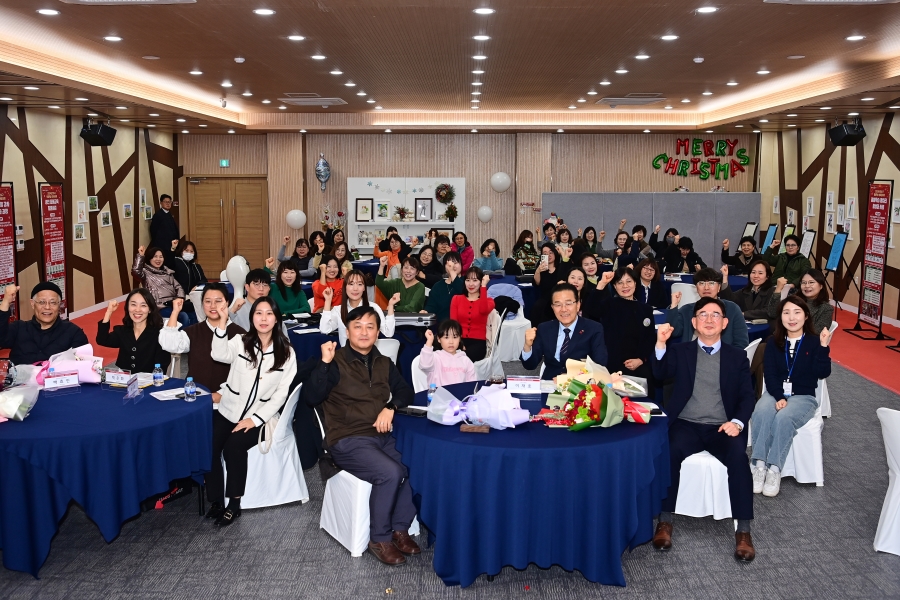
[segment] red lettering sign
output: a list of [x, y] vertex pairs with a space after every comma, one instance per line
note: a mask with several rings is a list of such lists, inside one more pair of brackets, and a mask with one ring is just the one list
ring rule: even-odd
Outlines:
[[67, 317], [66, 280], [65, 243], [65, 227], [62, 184], [49, 184], [45, 183], [40, 185], [40, 190], [42, 213], [42, 223], [44, 247], [44, 274], [45, 281], [53, 282], [59, 287], [63, 294], [60, 310], [60, 316]]
[[[3, 299], [5, 286], [16, 283], [16, 250], [15, 227], [13, 196], [13, 183], [0, 183], [0, 300]], [[10, 308], [10, 320], [16, 320], [18, 313], [18, 302], [14, 301]]]
[[870, 183], [865, 245], [859, 314], [859, 319], [880, 328], [881, 323], [884, 287], [884, 272], [887, 249], [887, 237], [889, 224], [892, 187], [890, 183]]

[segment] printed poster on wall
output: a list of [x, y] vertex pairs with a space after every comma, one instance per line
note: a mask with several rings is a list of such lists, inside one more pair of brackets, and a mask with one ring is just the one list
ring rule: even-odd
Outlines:
[[40, 190], [44, 255], [44, 279], [54, 283], [59, 287], [63, 294], [60, 310], [60, 314], [63, 318], [67, 317], [65, 247], [65, 228], [63, 194], [62, 184], [40, 183]]
[[892, 191], [892, 183], [873, 183], [869, 184], [869, 197], [863, 266], [862, 291], [859, 314], [860, 320], [880, 328], [882, 316], [884, 271], [886, 261], [888, 229]]
[[[16, 284], [16, 247], [13, 196], [13, 183], [3, 182], [0, 186], [0, 301], [2, 301], [6, 285]], [[10, 307], [10, 322], [18, 318], [18, 301], [14, 301]]]

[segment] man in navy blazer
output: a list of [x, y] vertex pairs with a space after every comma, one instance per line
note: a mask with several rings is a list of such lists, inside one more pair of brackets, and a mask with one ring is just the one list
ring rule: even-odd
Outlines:
[[[705, 297], [695, 303], [692, 324], [698, 335], [697, 341], [675, 344], [667, 348], [666, 343], [675, 331], [669, 324], [660, 325], [657, 334], [656, 352], [652, 362], [654, 376], [659, 380], [674, 379], [674, 390], [666, 408], [669, 420], [670, 484], [652, 543], [657, 550], [671, 549], [672, 518], [679, 489], [681, 463], [690, 456], [706, 450], [728, 469], [729, 493], [733, 517], [737, 519], [735, 558], [746, 563], [755, 558], [749, 523], [753, 518], [753, 484], [747, 452], [747, 434], [744, 429], [752, 414], [755, 404], [746, 352], [723, 342], [722, 332], [728, 325], [725, 306], [721, 300]], [[696, 493], [695, 489], [684, 493]]]
[[605, 345], [602, 325], [594, 321], [579, 316], [580, 305], [577, 289], [569, 283], [561, 283], [552, 291], [551, 304], [556, 319], [539, 325], [526, 331], [525, 343], [521, 356], [521, 361], [526, 369], [536, 369], [543, 358], [545, 365], [542, 379], [549, 380], [566, 371], [565, 364], [568, 358], [583, 360], [589, 356], [596, 363], [605, 365], [608, 357]]

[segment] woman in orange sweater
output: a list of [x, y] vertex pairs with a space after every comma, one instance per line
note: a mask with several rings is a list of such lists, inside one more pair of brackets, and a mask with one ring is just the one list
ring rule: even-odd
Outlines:
[[[396, 233], [392, 233], [388, 239], [390, 248], [386, 251], [381, 250], [377, 243], [372, 252], [377, 259], [383, 256], [388, 256], [388, 261], [384, 271], [384, 277], [391, 280], [390, 273], [391, 269], [395, 266], [399, 267], [404, 259], [409, 255], [410, 251], [408, 247], [404, 250], [404, 245], [400, 236]], [[380, 290], [376, 286], [375, 301], [384, 311], [387, 308], [388, 300]]]
[[343, 282], [338, 261], [333, 255], [324, 255], [319, 266], [320, 274], [320, 278], [312, 283], [312, 287], [314, 299], [314, 308], [313, 312], [322, 312], [325, 302], [324, 291], [329, 288], [333, 290], [332, 305], [340, 304], [342, 297], [342, 290]]
[[486, 357], [486, 329], [488, 317], [495, 305], [494, 300], [487, 296], [487, 285], [489, 278], [482, 270], [476, 267], [470, 267], [465, 273], [465, 282], [466, 294], [454, 296], [451, 302], [450, 313], [450, 318], [459, 322], [462, 327], [462, 338], [466, 354], [473, 363]]

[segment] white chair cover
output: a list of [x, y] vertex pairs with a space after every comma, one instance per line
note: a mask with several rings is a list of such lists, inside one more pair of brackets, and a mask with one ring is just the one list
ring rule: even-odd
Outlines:
[[747, 353], [748, 361], [752, 364], [755, 354], [762, 340], [758, 339], [750, 343], [745, 349], [746, 353]]
[[[367, 548], [370, 537], [369, 532], [369, 498], [372, 486], [345, 471], [341, 471], [327, 481], [320, 518], [320, 526], [350, 552], [352, 557], [360, 557]], [[410, 535], [419, 535], [419, 522], [414, 519], [409, 531]]]
[[420, 357], [416, 355], [411, 364], [412, 381], [414, 390], [417, 393], [428, 389], [428, 382], [426, 373], [419, 368]]
[[900, 433], [900, 411], [890, 409], [882, 407], [877, 409], [876, 413], [881, 423], [889, 474], [889, 484], [883, 505], [873, 545], [875, 550], [900, 555], [900, 478]]
[[694, 303], [699, 300], [700, 297], [695, 285], [686, 283], [677, 282], [672, 285], [671, 293], [681, 292], [682, 296], [678, 306], [679, 308], [687, 304]]
[[262, 455], [257, 446], [248, 451], [248, 472], [245, 493], [241, 502], [242, 508], [251, 509], [279, 505], [299, 501], [305, 503], [310, 499], [302, 468], [291, 423], [300, 394], [302, 383], [291, 392], [277, 424], [272, 445], [268, 453]]
[[695, 517], [713, 516], [716, 520], [728, 518], [732, 516], [728, 486], [728, 475], [726, 467], [708, 452], [704, 451], [690, 456], [682, 462], [680, 480], [675, 512], [679, 514]]
[[206, 316], [202, 304], [202, 289], [196, 289], [189, 292], [188, 297], [191, 302], [192, 302], [198, 321], [206, 321]]
[[491, 379], [493, 374], [497, 374], [501, 376], [504, 374], [498, 353], [494, 351], [497, 347], [500, 329], [497, 324], [502, 317], [495, 312], [497, 311], [492, 311], [489, 319], [494, 319], [495, 323], [490, 344], [491, 350], [485, 358], [474, 363], [477, 378], [482, 381]]
[[503, 320], [497, 345], [498, 360], [502, 362], [507, 362], [519, 360], [524, 344], [526, 331], [531, 328], [531, 323], [523, 314], [523, 309], [521, 307], [514, 320], [509, 319]]
[[381, 338], [376, 341], [376, 346], [381, 354], [390, 358], [392, 362], [396, 365], [398, 355], [400, 347], [400, 343], [398, 340], [390, 338]]
[[[832, 415], [832, 411], [830, 401], [830, 397], [825, 379], [820, 381], [816, 391], [816, 396], [820, 409], [822, 418], [830, 418]], [[836, 321], [833, 321], [829, 329], [832, 335], [839, 325]]]
[[[824, 486], [824, 473], [821, 436], [824, 425], [820, 407], [809, 421], [797, 431], [786, 459], [782, 473], [783, 477], [792, 476], [799, 483], [814, 483], [818, 486]], [[820, 386], [825, 382], [821, 379]]]

